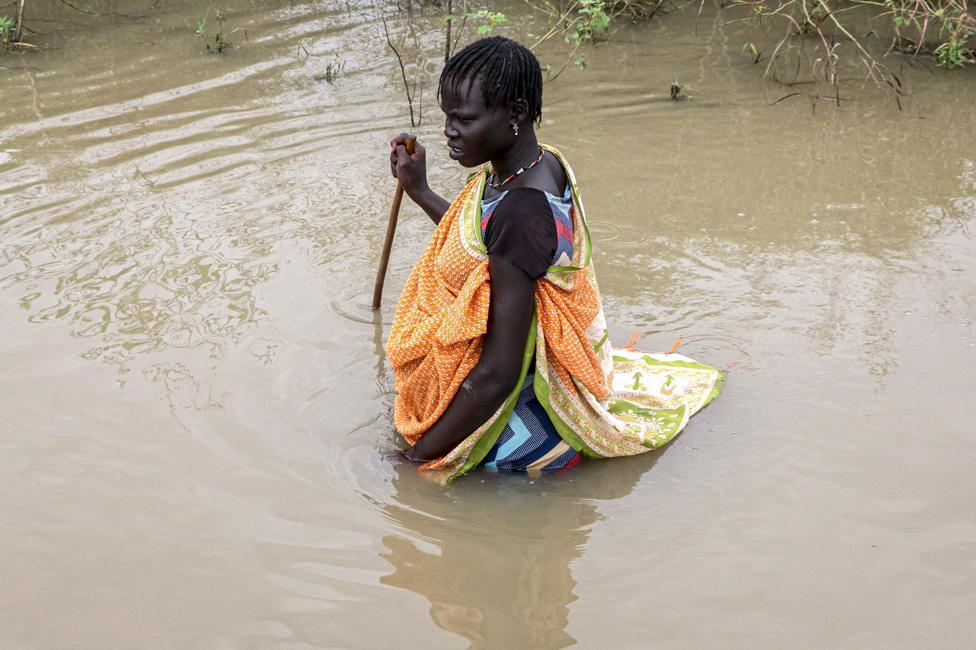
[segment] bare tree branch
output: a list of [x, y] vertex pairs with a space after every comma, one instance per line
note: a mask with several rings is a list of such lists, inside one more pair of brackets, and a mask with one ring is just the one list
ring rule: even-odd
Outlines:
[[[415, 119], [413, 104], [413, 95], [411, 91], [410, 84], [407, 78], [405, 66], [403, 59], [400, 53], [393, 43], [389, 31], [384, 12], [380, 8], [379, 12], [386, 40], [388, 45], [393, 52], [397, 60], [400, 70], [405, 92], [407, 98], [410, 115], [411, 126], [415, 128], [419, 125]], [[416, 88], [416, 78], [414, 81], [414, 91]]]
[[15, 40], [19, 43], [22, 39], [23, 22], [26, 0], [18, 0], [15, 21]]

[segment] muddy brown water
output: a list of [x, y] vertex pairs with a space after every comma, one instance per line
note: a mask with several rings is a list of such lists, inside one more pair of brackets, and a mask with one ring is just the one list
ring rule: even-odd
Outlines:
[[[542, 140], [560, 146], [576, 167], [592, 224], [597, 267], [615, 342], [640, 331], [646, 349], [665, 350], [680, 336], [684, 353], [730, 370], [726, 391], [664, 452], [618, 461], [585, 463], [568, 475], [536, 480], [478, 472], [446, 488], [428, 482], [398, 456], [390, 424], [393, 387], [380, 349], [398, 289], [433, 228], [414, 206], [405, 207], [394, 250], [381, 323], [367, 308], [392, 189], [385, 142], [408, 123], [399, 79], [369, 3], [231, 2], [222, 6], [229, 51], [214, 57], [188, 28], [205, 12], [195, 3], [96, 3], [97, 8], [147, 17], [92, 17], [36, 1], [30, 7], [45, 52], [0, 57], [0, 523], [0, 646], [14, 648], [597, 647], [862, 648], [970, 647], [976, 628], [976, 402], [971, 395], [976, 363], [976, 85], [971, 74], [908, 67], [902, 72], [913, 93], [901, 112], [882, 90], [852, 82], [840, 111], [804, 95], [768, 106], [791, 90], [765, 81], [741, 50], [742, 37], [707, 8], [695, 34], [693, 11], [621, 29], [589, 54], [585, 72], [572, 67], [546, 88]], [[420, 137], [430, 148], [430, 182], [445, 195], [457, 191], [464, 175], [445, 155], [429, 85]], [[517, 37], [543, 27], [511, 8]], [[663, 101], [675, 76], [691, 99]], [[439, 39], [422, 43], [436, 74]], [[542, 60], [559, 64], [559, 46], [542, 46]], [[337, 60], [345, 64], [333, 83], [320, 78]], [[404, 38], [404, 21], [390, 17], [394, 38]]]

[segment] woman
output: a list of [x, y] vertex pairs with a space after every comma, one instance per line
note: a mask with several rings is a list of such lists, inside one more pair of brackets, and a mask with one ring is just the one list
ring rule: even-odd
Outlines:
[[457, 477], [480, 463], [494, 469], [541, 471], [569, 468], [583, 456], [627, 456], [666, 444], [718, 391], [722, 373], [677, 355], [654, 355], [611, 349], [590, 256], [590, 243], [577, 187], [571, 170], [559, 151], [538, 143], [534, 129], [542, 117], [542, 74], [537, 60], [528, 49], [509, 39], [494, 37], [474, 42], [450, 59], [442, 72], [438, 91], [451, 158], [468, 168], [480, 167], [452, 204], [432, 191], [426, 181], [425, 149], [418, 144], [413, 155], [406, 153], [406, 133], [392, 140], [391, 168], [406, 192], [438, 225], [430, 244], [413, 271], [398, 305], [387, 349], [396, 379], [395, 425], [412, 447], [406, 456]]

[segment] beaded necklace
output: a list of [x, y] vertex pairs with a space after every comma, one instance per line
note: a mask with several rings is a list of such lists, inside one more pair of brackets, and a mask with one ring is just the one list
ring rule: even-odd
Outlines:
[[[494, 181], [488, 183], [491, 188], [497, 190], [516, 178], [519, 175], [531, 169], [540, 163], [543, 157], [544, 153], [540, 146], [539, 156], [531, 163], [521, 168], [500, 182]], [[494, 172], [492, 172], [492, 177], [495, 178]]]

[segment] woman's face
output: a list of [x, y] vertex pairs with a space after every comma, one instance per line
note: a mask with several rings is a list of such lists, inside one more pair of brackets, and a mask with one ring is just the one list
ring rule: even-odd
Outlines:
[[510, 124], [512, 120], [511, 112], [500, 107], [490, 108], [486, 105], [481, 88], [480, 79], [470, 80], [461, 83], [456, 94], [444, 87], [441, 96], [441, 108], [446, 117], [444, 133], [450, 150], [450, 157], [465, 167], [476, 167], [490, 160], [499, 158], [515, 144], [516, 139]]

